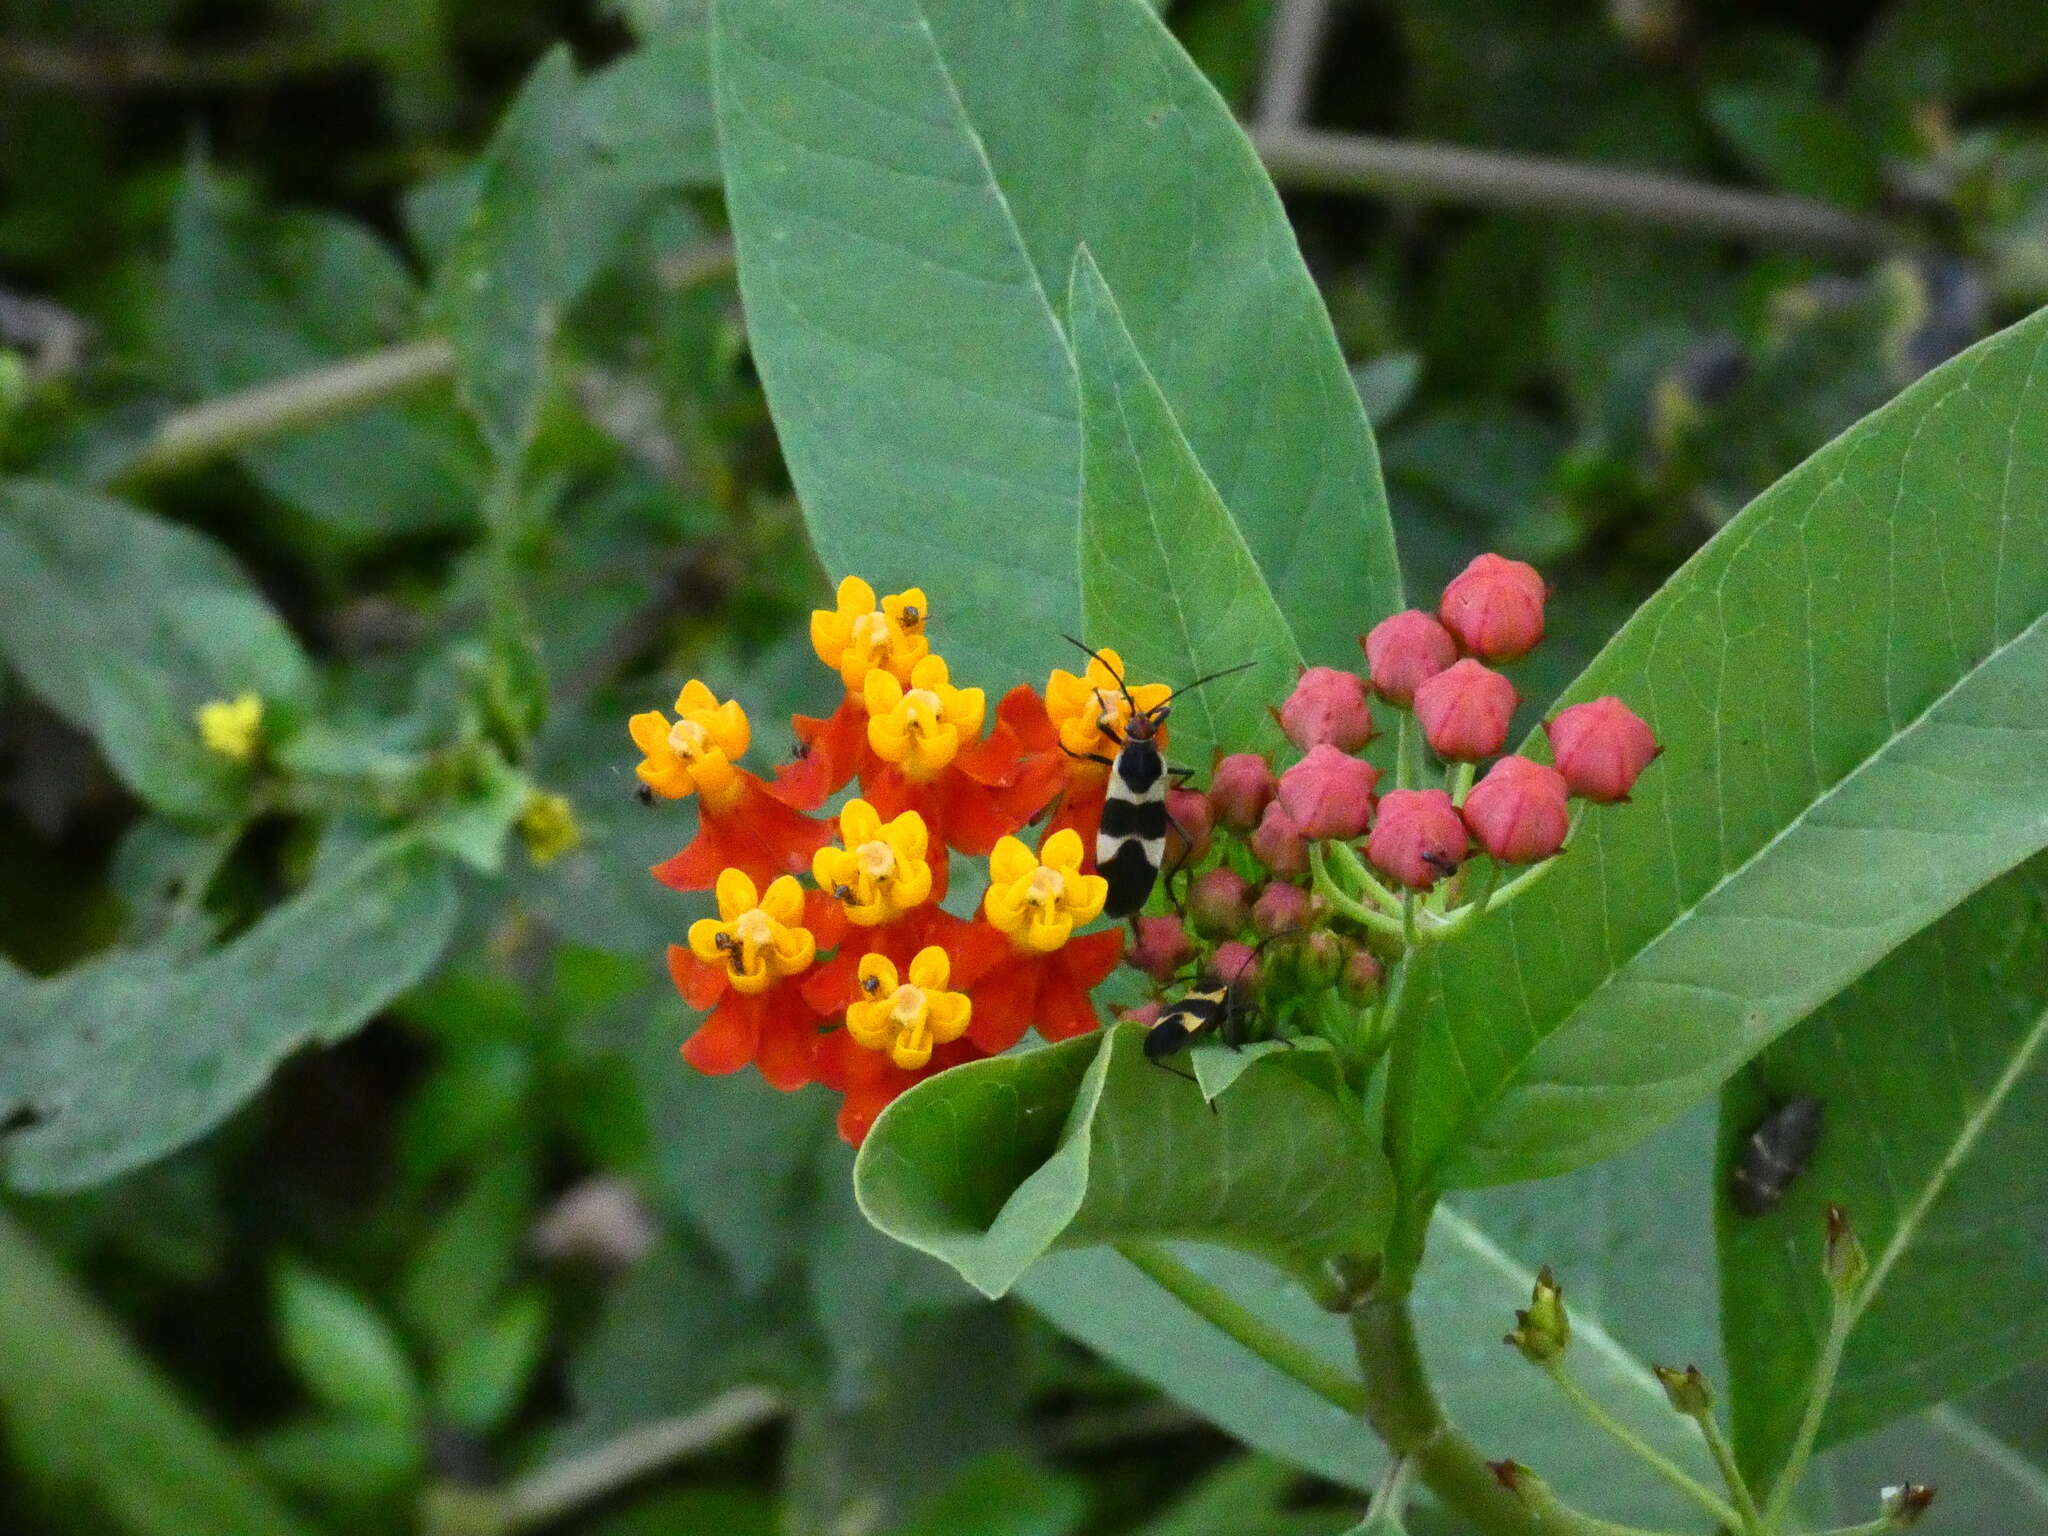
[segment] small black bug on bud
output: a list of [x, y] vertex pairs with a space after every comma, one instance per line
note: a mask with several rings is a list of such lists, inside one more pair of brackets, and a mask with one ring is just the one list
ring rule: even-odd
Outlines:
[[654, 807], [656, 797], [651, 787], [644, 783], [640, 783], [633, 789], [633, 798], [641, 807]]
[[1743, 1140], [1730, 1180], [1730, 1199], [1736, 1211], [1744, 1217], [1758, 1217], [1777, 1207], [1792, 1183], [1807, 1169], [1817, 1149], [1822, 1129], [1822, 1103], [1813, 1097], [1797, 1096], [1775, 1104]]

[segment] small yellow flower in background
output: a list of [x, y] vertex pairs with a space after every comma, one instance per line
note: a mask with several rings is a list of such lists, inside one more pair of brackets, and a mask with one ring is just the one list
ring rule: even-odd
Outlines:
[[810, 619], [813, 648], [823, 663], [839, 672], [847, 690], [859, 695], [869, 674], [880, 668], [902, 682], [909, 682], [914, 668], [930, 651], [923, 624], [930, 611], [923, 590], [914, 587], [882, 599], [879, 606], [872, 585], [851, 575], [840, 582], [833, 610], [814, 610]]
[[260, 744], [265, 710], [261, 697], [253, 692], [245, 692], [232, 700], [215, 700], [200, 706], [195, 717], [199, 736], [207, 749], [238, 763], [247, 763], [255, 756]]
[[793, 876], [780, 876], [762, 893], [743, 871], [728, 868], [718, 877], [715, 894], [720, 917], [701, 919], [690, 926], [687, 939], [692, 954], [709, 965], [724, 965], [732, 988], [744, 994], [759, 994], [777, 980], [807, 970], [817, 955], [814, 937], [802, 924], [804, 905], [803, 891]]
[[1107, 881], [1101, 876], [1081, 873], [1084, 848], [1078, 832], [1069, 827], [1051, 835], [1038, 855], [1014, 835], [1000, 839], [990, 856], [991, 883], [983, 902], [990, 924], [1026, 948], [1045, 954], [1061, 949], [1076, 929], [1100, 916], [1107, 897]]
[[[1114, 754], [1115, 745], [1104, 732], [1105, 724], [1122, 737], [1132, 711], [1117, 678], [1127, 676], [1121, 655], [1106, 647], [1090, 660], [1083, 676], [1056, 669], [1050, 673], [1045, 693], [1048, 714], [1057, 728], [1062, 745], [1071, 753]], [[1139, 710], [1151, 710], [1171, 696], [1170, 685], [1159, 683], [1129, 685], [1129, 692]]]
[[580, 846], [582, 841], [581, 830], [569, 800], [561, 795], [534, 790], [529, 793], [520, 812], [517, 828], [531, 860], [537, 865], [545, 866]]
[[720, 703], [706, 684], [693, 678], [681, 690], [674, 706], [678, 718], [673, 724], [658, 710], [633, 715], [628, 730], [645, 758], [635, 772], [657, 794], [673, 800], [698, 792], [713, 810], [725, 810], [739, 797], [742, 787], [734, 765], [750, 744], [750, 724], [743, 708], [735, 701]]
[[954, 1041], [966, 1032], [971, 1016], [971, 1001], [965, 994], [945, 990], [950, 980], [950, 960], [945, 950], [937, 945], [924, 947], [910, 962], [908, 980], [901, 980], [893, 962], [881, 954], [864, 955], [857, 970], [862, 997], [847, 1008], [847, 1029], [855, 1042], [868, 1050], [886, 1051], [897, 1067], [913, 1071], [928, 1064], [935, 1045]]
[[823, 847], [813, 857], [813, 875], [820, 888], [839, 897], [851, 921], [864, 927], [893, 922], [931, 897], [934, 873], [928, 858], [929, 832], [921, 815], [907, 810], [885, 824], [871, 804], [856, 797], [845, 805], [838, 818], [844, 848]]
[[985, 715], [985, 693], [979, 688], [957, 689], [950, 684], [947, 663], [937, 655], [927, 655], [914, 666], [907, 691], [893, 675], [880, 669], [868, 672], [864, 686], [869, 743], [878, 756], [902, 769], [905, 776], [914, 782], [928, 781], [949, 765], [963, 746], [978, 738]]

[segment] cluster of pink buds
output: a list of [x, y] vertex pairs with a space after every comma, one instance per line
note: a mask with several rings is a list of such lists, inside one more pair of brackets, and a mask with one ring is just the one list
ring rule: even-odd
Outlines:
[[[1540, 574], [1527, 564], [1486, 553], [1446, 586], [1435, 614], [1413, 609], [1385, 619], [1362, 638], [1366, 673], [1309, 667], [1274, 715], [1298, 757], [1280, 765], [1255, 752], [1229, 755], [1216, 762], [1207, 795], [1178, 791], [1172, 806], [1178, 859], [1191, 871], [1175, 915], [1142, 919], [1129, 962], [1163, 983], [1193, 966], [1216, 978], [1252, 984], [1284, 952], [1286, 971], [1358, 1002], [1376, 995], [1384, 967], [1414, 945], [1441, 941], [1532, 885], [1567, 847], [1580, 806], [1621, 802], [1660, 750], [1650, 727], [1617, 698], [1605, 697], [1567, 707], [1543, 725], [1550, 761], [1505, 752], [1520, 696], [1500, 667], [1526, 657], [1543, 639], [1548, 591]], [[1374, 698], [1394, 715], [1391, 744], [1374, 712]], [[1380, 740], [1379, 765], [1362, 754]]]

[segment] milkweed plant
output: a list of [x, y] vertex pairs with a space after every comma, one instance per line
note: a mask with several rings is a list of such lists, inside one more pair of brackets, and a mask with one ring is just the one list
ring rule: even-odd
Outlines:
[[[2040, 849], [2048, 839], [2048, 442], [2039, 318], [1980, 345], [1829, 446], [1727, 525], [1555, 700], [1528, 715], [1517, 673], [1561, 600], [1528, 563], [1481, 554], [1432, 599], [1405, 597], [1371, 436], [1275, 199], [1241, 135], [1143, 5], [1067, 7], [1050, 26], [1093, 81], [1085, 174], [1072, 127], [981, 109], [1034, 88], [1000, 75], [1032, 24], [1005, 8], [939, 37], [919, 21], [857, 64], [830, 57], [828, 24], [778, 33], [774, 6], [722, 8], [715, 30], [724, 164], [752, 345], [836, 603], [811, 615], [811, 650], [845, 691], [829, 717], [792, 719], [793, 758], [753, 771], [746, 709], [702, 679], [629, 723], [647, 793], [696, 803], [696, 831], [654, 878], [717, 902], [668, 952], [676, 988], [700, 1017], [681, 1049], [691, 1069], [834, 1093], [867, 1219], [995, 1297], [1011, 1291], [1240, 1434], [1340, 1477], [1372, 1489], [1364, 1530], [1397, 1531], [1432, 1504], [1491, 1534], [1705, 1529], [1757, 1536], [1815, 1528], [1800, 1487], [1816, 1448], [1941, 1396], [1946, 1246], [1996, 1206], [1999, 1171], [1984, 1138], [2025, 1137], [2004, 1115], [2045, 1029]], [[1462, 1215], [1477, 1190], [1555, 1177], [1618, 1154], [1725, 1084], [1720, 1225], [1728, 1381], [1679, 1358], [1632, 1378], [1570, 1316], [1571, 1250], [1485, 1310], [1456, 1270], [1499, 1257]], [[1856, 1048], [1884, 1054], [1887, 1008], [1935, 1011], [1958, 1053], [1910, 1145], [1839, 1061], [1771, 1047], [1817, 1007]], [[938, 118], [896, 125], [860, 92], [954, 66], [969, 77]], [[1911, 1527], [1935, 1499], [1908, 1457], [1847, 1532]], [[1924, 992], [1927, 964], [1987, 945], [2002, 956], [1970, 994]]]
[[[1610, 627], [1601, 592], [1508, 555], [1398, 546], [1376, 444], [1327, 312], [1254, 145], [1146, 0], [710, 0], [654, 44], [582, 82], [564, 52], [544, 61], [488, 151], [415, 211], [434, 231], [436, 279], [418, 298], [447, 336], [403, 349], [371, 371], [397, 391], [452, 377], [454, 399], [422, 403], [409, 453], [440, 467], [406, 529], [445, 502], [442, 469], [480, 488], [453, 600], [401, 687], [381, 672], [319, 668], [257, 586], [210, 539], [120, 499], [196, 460], [193, 432], [314, 516], [367, 517], [347, 484], [389, 469], [334, 414], [352, 408], [326, 376], [257, 403], [308, 430], [305, 459], [242, 432], [251, 409], [213, 410], [138, 450], [133, 441], [61, 446], [96, 488], [0, 479], [0, 640], [12, 672], [150, 809], [124, 844], [122, 937], [52, 979], [0, 965], [0, 1157], [11, 1187], [60, 1194], [192, 1143], [302, 1045], [341, 1038], [431, 974], [485, 883], [568, 871], [548, 910], [565, 933], [655, 898], [668, 974], [689, 1018], [660, 1024], [662, 1082], [753, 1106], [771, 1130], [674, 1166], [821, 1165], [856, 1206], [807, 1272], [821, 1316], [931, 1285], [1011, 1297], [1190, 1412], [1362, 1505], [1360, 1532], [1488, 1536], [1877, 1534], [1999, 1505], [2012, 1456], [1942, 1454], [1968, 1437], [1950, 1403], [2048, 1354], [2048, 311], [1926, 372], [1740, 509], [1559, 688]], [[646, 303], [670, 306], [665, 346], [713, 351], [741, 327], [821, 582], [803, 560], [745, 578], [814, 606], [798, 692], [721, 651], [676, 693], [635, 679], [617, 712], [596, 681], [652, 650], [642, 616], [578, 652], [568, 634], [619, 565], [660, 554], [624, 545], [533, 594], [552, 559], [547, 513], [584, 449], [552, 415], [548, 366], [558, 322], [631, 237], [699, 232]], [[732, 491], [738, 450], [702, 476], [709, 489], [699, 545], [662, 571], [656, 624], [687, 608], [706, 570], [784, 561], [794, 537]], [[515, 1294], [434, 1410], [502, 1428], [540, 1357], [545, 1318]], [[291, 894], [230, 923], [207, 904], [256, 827], [285, 827]], [[370, 1417], [417, 1467], [427, 1400], [395, 1341], [376, 1352]], [[577, 1068], [537, 1054], [502, 1119], [415, 1138], [429, 1149], [596, 1092]], [[855, 1151], [770, 1146], [779, 1107], [809, 1094]], [[576, 804], [551, 777], [571, 736], [610, 773], [616, 805]], [[362, 1331], [322, 1285], [287, 1275], [288, 1348], [325, 1316]], [[219, 211], [199, 167], [181, 196], [181, 242], [204, 246]], [[660, 840], [651, 886], [609, 817]], [[780, 1260], [744, 1252], [746, 1315]], [[767, 1242], [721, 1206], [724, 1256]], [[722, 394], [700, 413], [766, 439]], [[736, 267], [739, 310], [698, 302]], [[407, 1292], [431, 1322], [441, 1280]]]

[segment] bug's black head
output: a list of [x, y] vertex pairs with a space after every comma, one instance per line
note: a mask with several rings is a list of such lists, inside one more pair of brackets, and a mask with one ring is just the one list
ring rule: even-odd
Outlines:
[[1151, 1061], [1161, 1061], [1183, 1049], [1188, 1044], [1188, 1031], [1184, 1022], [1177, 1018], [1162, 1019], [1148, 1030], [1143, 1043], [1144, 1055]]

